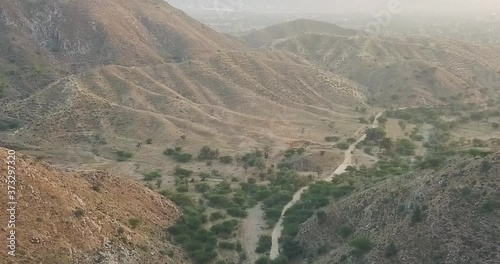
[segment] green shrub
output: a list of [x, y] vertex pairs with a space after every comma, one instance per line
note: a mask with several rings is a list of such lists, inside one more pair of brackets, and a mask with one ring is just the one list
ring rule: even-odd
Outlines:
[[412, 221], [416, 223], [422, 221], [423, 217], [422, 209], [421, 206], [415, 206], [412, 213]]
[[165, 196], [173, 201], [183, 209], [183, 214], [177, 222], [175, 226], [169, 228], [168, 230], [176, 242], [181, 244], [184, 249], [192, 260], [193, 263], [206, 264], [211, 263], [217, 255], [216, 249], [217, 245], [217, 237], [214, 233], [204, 229], [202, 225], [206, 220], [206, 216], [202, 213], [203, 209], [198, 208], [195, 202], [187, 196], [178, 194], [167, 194]]
[[318, 221], [319, 226], [320, 225], [324, 224], [327, 220], [327, 216], [325, 212], [323, 211], [317, 211], [316, 213]]
[[365, 153], [369, 155], [370, 155], [374, 154], [372, 153], [373, 149], [372, 147], [366, 147], [363, 149], [364, 153]]
[[362, 124], [369, 124], [369, 122], [366, 118], [362, 117], [358, 118], [358, 121]]
[[366, 136], [365, 141], [372, 141], [377, 142], [385, 138], [386, 136], [386, 132], [381, 128], [368, 128], [366, 132]]
[[78, 208], [74, 210], [73, 213], [75, 217], [79, 218], [83, 217], [84, 213], [84, 210], [80, 208]]
[[341, 225], [337, 230], [337, 232], [341, 237], [346, 238], [350, 236], [353, 232], [352, 228], [350, 226], [343, 224], [345, 225]]
[[289, 258], [291, 260], [302, 255], [303, 254], [303, 250], [300, 244], [297, 240], [295, 240], [290, 237], [287, 236], [283, 238], [283, 254]]
[[274, 259], [275, 260], [270, 260], [269, 264], [288, 264], [290, 263], [287, 257], [283, 255], [279, 255], [279, 256]]
[[121, 151], [117, 151], [116, 154], [117, 158], [115, 159], [119, 162], [127, 161], [129, 159], [133, 156], [132, 153], [127, 152], [123, 151], [119, 150]]
[[20, 125], [20, 123], [16, 121], [12, 121], [0, 120], [0, 131], [4, 131], [8, 130], [17, 129]]
[[227, 208], [226, 210], [227, 214], [234, 217], [243, 218], [247, 217], [247, 215], [248, 215], [246, 211], [242, 210], [241, 209], [236, 207], [231, 207], [233, 208]]
[[149, 137], [146, 141], [146, 144], [152, 144], [152, 141], [154, 141], [150, 138]]
[[162, 176], [160, 172], [159, 171], [155, 171], [153, 172], [149, 172], [151, 173], [144, 174], [144, 176], [143, 180], [147, 181], [151, 181], [155, 179], [161, 178]]
[[210, 216], [210, 221], [216, 221], [220, 219], [224, 219], [226, 217], [222, 212], [216, 211], [217, 212], [212, 212]]
[[492, 201], [493, 200], [487, 200], [483, 202], [481, 208], [482, 212], [487, 213], [491, 213], [496, 209], [500, 208], [500, 203]]
[[377, 121], [382, 124], [384, 124], [389, 120], [384, 116], [379, 116], [381, 117], [377, 118]]
[[182, 147], [176, 147], [174, 148], [175, 152], [181, 152], [182, 151]]
[[349, 138], [345, 141], [350, 144], [357, 142], [355, 141], [358, 141], [354, 138]]
[[199, 183], [195, 185], [195, 191], [196, 191], [200, 193], [204, 193], [210, 190], [210, 186], [206, 183]]
[[168, 150], [167, 148], [164, 152], [163, 151], [164, 155], [168, 156], [172, 156], [175, 152], [175, 150], [170, 148]]
[[224, 241], [220, 241], [219, 244], [219, 248], [229, 250], [235, 250], [236, 248], [236, 247], [235, 243]]
[[342, 150], [347, 150], [349, 147], [350, 146], [349, 143], [345, 142], [340, 142], [342, 143], [339, 143], [338, 142], [337, 147]]
[[325, 141], [328, 142], [336, 142], [340, 140], [340, 138], [336, 136], [327, 136], [329, 137], [325, 137]]
[[462, 188], [460, 191], [460, 196], [462, 197], [466, 197], [470, 196], [473, 192], [473, 188], [467, 186], [467, 187]]
[[362, 255], [370, 251], [373, 247], [374, 246], [370, 239], [369, 239], [366, 237], [359, 237], [355, 239], [350, 241], [349, 244], [353, 249], [351, 252], [353, 255], [358, 256]]
[[272, 240], [270, 236], [260, 236], [259, 238], [258, 245], [255, 251], [257, 253], [262, 254], [270, 251], [271, 249], [272, 244]]
[[192, 175], [193, 171], [181, 168], [182, 167], [176, 167], [174, 173], [177, 176], [190, 177]]
[[481, 170], [480, 170], [483, 174], [488, 172], [493, 166], [493, 164], [488, 160], [484, 160], [481, 165]]
[[219, 155], [219, 151], [218, 149], [214, 150], [207, 146], [203, 146], [200, 151], [198, 158], [200, 161], [205, 160], [212, 160], [217, 159]]
[[399, 154], [403, 155], [404, 156], [410, 156], [415, 155], [415, 154], [417, 147], [418, 146], [411, 141], [407, 139], [402, 139], [397, 141], [395, 147], [395, 151]]
[[261, 256], [260, 258], [255, 261], [255, 264], [269, 264], [270, 262], [270, 261], [269, 257], [265, 256]]
[[182, 186], [177, 186], [176, 189], [177, 192], [181, 193], [185, 193], [189, 191], [189, 187], [185, 185], [180, 185]]
[[141, 222], [142, 221], [138, 218], [137, 218], [133, 217], [135, 218], [130, 218], [129, 221], [129, 225], [130, 225], [132, 229], [136, 229], [139, 225]]
[[386, 247], [385, 250], [385, 256], [388, 257], [392, 257], [397, 255], [399, 250], [395, 243], [391, 241]]
[[219, 158], [219, 161], [224, 164], [231, 164], [233, 162], [233, 158], [230, 156], [223, 156]]
[[227, 220], [221, 223], [216, 224], [211, 227], [210, 230], [211, 231], [220, 236], [227, 236], [231, 234], [234, 231], [238, 224], [238, 221], [233, 219], [234, 220]]
[[182, 163], [186, 163], [192, 160], [192, 155], [187, 153], [174, 153], [172, 156], [175, 161]]

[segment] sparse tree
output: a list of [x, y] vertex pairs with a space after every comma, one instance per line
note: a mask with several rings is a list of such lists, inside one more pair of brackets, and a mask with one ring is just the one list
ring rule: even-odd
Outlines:
[[316, 171], [318, 175], [318, 179], [320, 176], [323, 172], [323, 168], [322, 167], [318, 165], [317, 167], [316, 165], [315, 171]]
[[406, 122], [402, 120], [400, 120], [399, 119], [398, 124], [402, 130], [405, 130], [407, 126], [406, 127]]
[[370, 123], [373, 123], [374, 122], [376, 117], [374, 116], [370, 116], [369, 119]]
[[157, 188], [158, 190], [161, 186], [163, 181], [161, 180], [163, 179], [158, 179], [156, 183]]
[[391, 138], [385, 138], [380, 142], [380, 146], [386, 150], [388, 150], [392, 149], [393, 143], [393, 142]]
[[379, 116], [381, 117], [377, 118], [377, 121], [382, 124], [384, 124], [389, 120], [384, 116]]
[[203, 146], [201, 149], [199, 154], [198, 157], [199, 160], [212, 160], [217, 159], [219, 155], [219, 151], [218, 149], [214, 150], [207, 146]]

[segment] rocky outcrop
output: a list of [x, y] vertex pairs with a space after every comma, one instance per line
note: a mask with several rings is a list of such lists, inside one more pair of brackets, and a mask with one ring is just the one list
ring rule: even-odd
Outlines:
[[[129, 179], [113, 176], [101, 171], [75, 172], [59, 170], [42, 161], [17, 153], [15, 167], [16, 172], [15, 197], [17, 204], [15, 229], [0, 229], [1, 236], [7, 237], [7, 231], [16, 230], [16, 259], [4, 257], [13, 263], [189, 263], [183, 257], [182, 251], [168, 241], [165, 230], [176, 222], [181, 213], [174, 203]], [[0, 160], [6, 161], [8, 154], [6, 149], [0, 149]], [[8, 175], [7, 166], [1, 165], [0, 170], [1, 175]], [[0, 203], [7, 205], [7, 194], [0, 195]], [[1, 190], [7, 190], [6, 181], [1, 181], [0, 186]], [[8, 219], [3, 216], [1, 221], [7, 223]]]

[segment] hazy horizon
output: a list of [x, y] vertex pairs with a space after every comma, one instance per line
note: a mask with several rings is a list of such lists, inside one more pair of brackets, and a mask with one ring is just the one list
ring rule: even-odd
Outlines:
[[185, 9], [198, 9], [196, 8], [215, 9], [248, 10], [257, 11], [293, 11], [317, 13], [350, 13], [355, 12], [372, 13], [376, 13], [393, 6], [399, 6], [400, 13], [412, 13], [416, 12], [434, 14], [472, 14], [495, 15], [500, 13], [500, 1], [496, 0], [481, 0], [477, 1], [465, 0], [419, 0], [418, 2], [411, 0], [354, 0], [349, 2], [338, 0], [311, 0], [307, 1], [299, 0], [252, 0], [167, 0], [167, 2], [178, 8]]

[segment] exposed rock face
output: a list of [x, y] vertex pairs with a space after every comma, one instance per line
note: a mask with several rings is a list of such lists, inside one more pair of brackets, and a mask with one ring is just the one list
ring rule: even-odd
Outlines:
[[[16, 153], [16, 199], [17, 203], [15, 232], [17, 241], [16, 258], [1, 257], [15, 263], [188, 263], [182, 256], [182, 252], [176, 247], [168, 242], [165, 229], [174, 224], [181, 213], [175, 204], [150, 190], [125, 178], [116, 177], [100, 171], [78, 172], [67, 172], [56, 169], [44, 162]], [[6, 149], [0, 149], [0, 160], [6, 161], [7, 153]], [[0, 196], [0, 203], [7, 205], [7, 194]], [[7, 166], [1, 165], [0, 170], [1, 175], [7, 175]], [[135, 228], [130, 224], [133, 218], [138, 218], [140, 222]], [[7, 190], [6, 181], [1, 181], [0, 186], [2, 190]], [[2, 237], [7, 237], [7, 228], [0, 230]], [[8, 219], [3, 213], [1, 223], [7, 223]], [[165, 252], [174, 251], [174, 256], [168, 256]]]
[[[447, 166], [437, 171], [418, 171], [396, 179], [386, 181], [379, 185], [336, 202], [326, 209], [327, 221], [320, 225], [315, 215], [302, 226], [297, 238], [307, 253], [307, 257], [315, 263], [341, 263], [359, 263], [359, 258], [350, 256], [348, 242], [359, 236], [366, 236], [375, 245], [373, 249], [360, 258], [367, 263], [499, 263], [500, 229], [500, 154], [486, 159], [462, 161], [456, 160], [449, 162]], [[342, 238], [337, 231], [341, 225], [350, 226], [354, 233], [347, 238]], [[392, 240], [400, 251], [393, 257], [385, 256], [387, 247]]]

